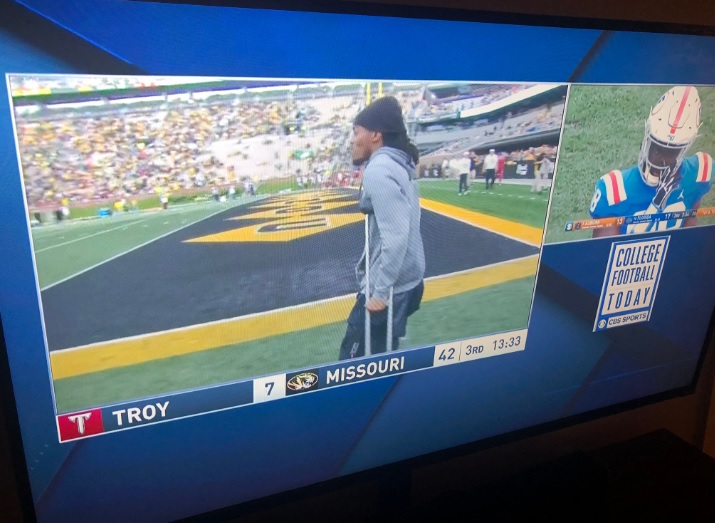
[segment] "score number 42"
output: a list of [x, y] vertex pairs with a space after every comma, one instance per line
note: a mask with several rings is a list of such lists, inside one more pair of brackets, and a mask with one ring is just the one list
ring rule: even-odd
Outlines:
[[438, 346], [436, 349], [435, 365], [443, 365], [460, 362], [461, 356], [467, 357], [482, 353], [485, 348], [483, 344], [470, 344], [472, 343], [463, 345], [461, 353], [459, 346], [448, 345]]

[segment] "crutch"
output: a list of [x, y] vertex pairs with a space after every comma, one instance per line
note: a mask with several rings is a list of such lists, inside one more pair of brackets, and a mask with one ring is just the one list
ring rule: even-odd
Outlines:
[[[366, 280], [365, 291], [365, 305], [366, 307], [370, 299], [370, 261], [369, 238], [369, 215], [365, 214], [364, 224], [365, 232], [365, 276]], [[365, 355], [367, 356], [371, 355], [371, 330], [370, 313], [365, 307], [365, 325], [364, 329], [365, 337]]]
[[[365, 275], [366, 279], [365, 298], [365, 306], [370, 301], [370, 261], [368, 216], [366, 213], [365, 218]], [[390, 353], [393, 349], [393, 303], [394, 287], [390, 287], [388, 306], [386, 351]], [[370, 312], [365, 308], [365, 356], [371, 355], [371, 331]]]
[[386, 351], [390, 353], [393, 349], [393, 335], [392, 337], [393, 329], [393, 293], [394, 287], [390, 287], [388, 306], [387, 332]]

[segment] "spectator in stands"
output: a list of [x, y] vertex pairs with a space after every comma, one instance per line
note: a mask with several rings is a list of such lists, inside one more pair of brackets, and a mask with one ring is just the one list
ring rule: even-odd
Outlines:
[[[93, 108], [85, 113], [72, 107], [53, 106], [51, 118], [42, 113], [19, 117], [18, 130], [28, 201], [31, 208], [59, 208], [61, 191], [77, 206], [110, 199], [119, 191], [129, 198], [153, 195], [157, 187], [165, 186], [175, 190], [205, 190], [215, 185], [221, 186], [237, 176], [234, 166], [225, 166], [210, 150], [214, 141], [236, 141], [274, 132], [276, 125], [300, 108], [305, 115], [305, 125], [344, 125], [352, 122], [352, 115], [344, 110], [336, 112], [323, 111], [321, 121], [310, 119], [318, 113], [322, 99], [305, 102], [290, 102], [262, 101], [257, 98], [237, 105], [231, 100], [189, 103], [177, 101], [151, 107], [130, 103], [118, 113], [115, 108]], [[331, 161], [345, 133], [339, 133], [314, 148], [316, 163]], [[247, 159], [248, 153], [239, 155]]]

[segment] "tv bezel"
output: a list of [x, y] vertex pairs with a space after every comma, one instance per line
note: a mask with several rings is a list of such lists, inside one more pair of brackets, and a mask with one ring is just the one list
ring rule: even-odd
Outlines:
[[[652, 395], [616, 404], [461, 445], [440, 450], [291, 490], [285, 491], [195, 516], [188, 516], [184, 521], [211, 521], [247, 515], [365, 483], [374, 482], [399, 494], [391, 500], [393, 505], [408, 502], [410, 475], [415, 468], [427, 466], [532, 438], [670, 400], [694, 394], [701, 381], [705, 360], [711, 357], [715, 343], [715, 308], [711, 315], [704, 344], [690, 384]], [[528, 14], [523, 13], [488, 11], [465, 8], [444, 8], [399, 4], [345, 1], [305, 0], [296, 3], [282, 0], [173, 0], [132, 0], [157, 3], [198, 5], [292, 11], [458, 21], [580, 29], [597, 29], [606, 32], [615, 31], [644, 32], [715, 37], [715, 27], [691, 24], [674, 24], [659, 22]], [[6, 15], [0, 21], [0, 29], [22, 37], [43, 35], [37, 46], [49, 53], [56, 53], [62, 48], [63, 58], [76, 57], [72, 63], [79, 71], [95, 74], [143, 74], [140, 70], [96, 48], [75, 35], [55, 25], [11, 0], [0, 2]], [[4, 420], [20, 508], [25, 519], [36, 520], [35, 511], [17, 411], [6, 344], [0, 316], [0, 420]]]

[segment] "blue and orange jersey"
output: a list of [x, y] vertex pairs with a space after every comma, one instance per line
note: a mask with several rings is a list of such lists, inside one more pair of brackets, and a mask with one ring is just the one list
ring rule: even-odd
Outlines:
[[[597, 182], [590, 208], [590, 213], [593, 218], [618, 217], [625, 217], [644, 213], [649, 207], [658, 188], [646, 185], [640, 174], [638, 166], [633, 166], [624, 171], [614, 170], [602, 176]], [[665, 207], [680, 210], [689, 210], [694, 208], [705, 194], [709, 192], [713, 183], [713, 161], [711, 156], [706, 153], [699, 152], [694, 155], [685, 158], [680, 167], [681, 180], [679, 186], [670, 194]]]

